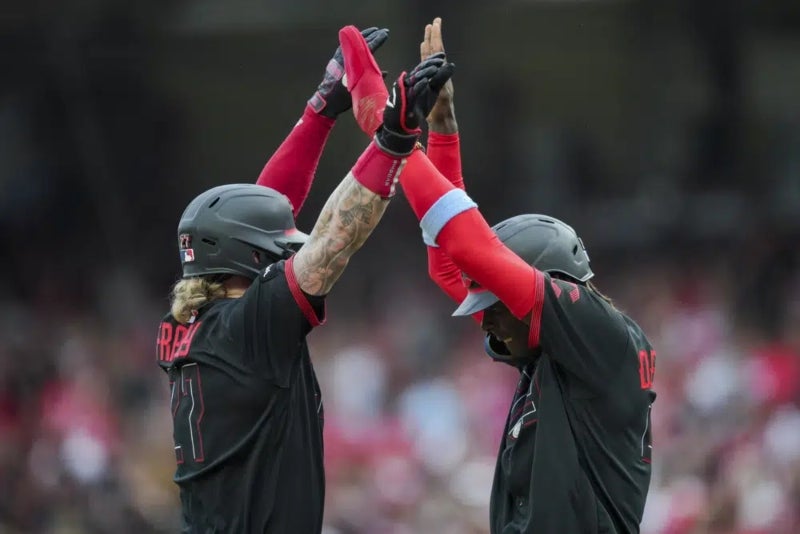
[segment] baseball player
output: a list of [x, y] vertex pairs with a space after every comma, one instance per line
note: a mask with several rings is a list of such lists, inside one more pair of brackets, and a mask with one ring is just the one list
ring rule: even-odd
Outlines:
[[[590, 283], [593, 276], [585, 246], [572, 228], [551, 216], [532, 214], [515, 216], [490, 228], [464, 190], [458, 147], [458, 136], [450, 86], [439, 92], [439, 99], [428, 118], [431, 130], [427, 156], [419, 149], [411, 155], [399, 182], [420, 223], [428, 250], [430, 275], [446, 293], [461, 303], [453, 315], [473, 315], [486, 333], [485, 348], [490, 357], [518, 368], [521, 377], [511, 402], [496, 465], [490, 508], [490, 523], [493, 534], [532, 533], [541, 534], [638, 533], [651, 475], [651, 408], [656, 396], [652, 389], [656, 354], [639, 326], [619, 310]], [[440, 18], [427, 27], [421, 51], [423, 57], [443, 54]]]
[[[395, 99], [382, 113], [372, 142], [326, 202], [309, 236], [295, 229], [292, 198], [262, 185], [235, 184], [213, 188], [190, 201], [178, 224], [178, 242], [184, 277], [174, 286], [171, 310], [160, 324], [157, 345], [158, 363], [169, 377], [176, 463], [175, 481], [181, 489], [183, 532], [278, 533], [320, 533], [322, 526], [324, 486], [322, 430], [323, 407], [305, 336], [324, 321], [324, 300], [354, 253], [363, 245], [383, 214], [408, 154], [414, 149], [418, 135], [410, 132], [430, 110], [438, 91], [453, 72], [442, 56], [428, 59], [396, 81]], [[359, 68], [381, 77], [365, 39], [353, 26], [340, 31], [340, 43], [360, 47], [359, 56], [370, 59]], [[324, 103], [319, 109], [330, 109], [333, 99], [324, 82], [318, 94]]]

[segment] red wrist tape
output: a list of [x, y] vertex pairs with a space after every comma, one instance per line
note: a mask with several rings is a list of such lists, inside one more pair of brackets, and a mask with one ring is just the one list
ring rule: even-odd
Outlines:
[[357, 160], [351, 171], [355, 179], [363, 186], [383, 198], [390, 198], [395, 194], [397, 181], [406, 162], [406, 158], [398, 158], [385, 153], [372, 142]]

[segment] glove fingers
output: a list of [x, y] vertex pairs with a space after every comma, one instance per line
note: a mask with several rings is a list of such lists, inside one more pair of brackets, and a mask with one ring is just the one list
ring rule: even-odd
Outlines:
[[444, 63], [444, 59], [437, 59], [433, 61], [426, 61], [419, 64], [410, 74], [410, 79], [415, 80], [424, 77], [430, 77], [434, 75], [437, 70], [441, 68]]
[[381, 123], [381, 119], [387, 98], [387, 92], [380, 69], [374, 59], [367, 43], [362, 34], [353, 26], [348, 26], [339, 31], [339, 38], [344, 57], [344, 64], [355, 116], [357, 122], [363, 131], [369, 135], [373, 135]]
[[367, 37], [365, 37], [368, 47], [370, 51], [374, 52], [382, 46], [387, 40], [389, 36], [389, 30], [384, 28], [376, 31], [372, 33]]
[[429, 79], [426, 77], [415, 82], [411, 90], [413, 94], [417, 99], [421, 98], [428, 89], [429, 83]]
[[455, 64], [451, 63], [445, 63], [431, 79], [429, 84], [430, 90], [438, 94], [444, 85], [453, 75], [455, 68]]
[[420, 63], [420, 67], [430, 64], [440, 64], [445, 63], [446, 57], [444, 52], [438, 52], [438, 53], [431, 55], [422, 62]]
[[[374, 50], [381, 46], [388, 38], [388, 29], [373, 27], [360, 31], [354, 26], [350, 25], [339, 31], [339, 46], [328, 64], [322, 81], [308, 104], [318, 113], [334, 118], [351, 107], [360, 108], [364, 114], [369, 105], [357, 106], [354, 101], [353, 87], [359, 83], [364, 77], [371, 78], [377, 77], [379, 82], [370, 84], [369, 90], [357, 91], [359, 100], [366, 102], [379, 102], [381, 98], [380, 90], [385, 91], [379, 69], [372, 56], [370, 50]], [[349, 61], [345, 60], [349, 54]], [[369, 38], [369, 44], [365, 39]]]
[[346, 26], [339, 31], [339, 39], [344, 58], [344, 64], [350, 90], [357, 85], [362, 76], [373, 67], [379, 72], [365, 40], [359, 31], [353, 26]]
[[432, 57], [419, 64], [413, 71], [417, 71], [425, 69], [429, 67], [439, 67], [445, 63], [445, 58], [434, 58]]
[[416, 69], [411, 74], [408, 78], [407, 84], [416, 85], [418, 81], [423, 80], [423, 79], [427, 80], [436, 74], [440, 67], [437, 65], [430, 65], [426, 66], [421, 66]]

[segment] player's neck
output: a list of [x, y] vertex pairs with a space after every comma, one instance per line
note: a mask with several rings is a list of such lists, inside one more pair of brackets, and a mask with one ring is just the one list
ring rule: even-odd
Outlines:
[[226, 280], [223, 284], [226, 292], [225, 297], [228, 298], [238, 298], [242, 296], [250, 285], [252, 281], [240, 276], [232, 276]]

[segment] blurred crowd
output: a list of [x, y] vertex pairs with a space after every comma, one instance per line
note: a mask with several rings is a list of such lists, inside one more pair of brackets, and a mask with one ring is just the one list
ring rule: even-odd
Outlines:
[[[0, 238], [4, 253], [0, 268], [0, 534], [176, 533], [179, 517], [167, 380], [155, 362], [156, 326], [168, 308], [166, 294], [179, 265], [174, 248], [174, 224], [187, 199], [219, 182], [253, 181], [316, 85], [337, 29], [346, 23], [391, 25], [393, 44], [381, 52], [381, 65], [394, 72], [411, 64], [424, 22], [445, 16], [448, 51], [459, 65], [457, 92], [467, 186], [490, 222], [536, 208], [573, 223], [589, 246], [598, 287], [644, 328], [656, 350], [653, 477], [642, 529], [645, 534], [797, 534], [800, 530], [800, 155], [800, 67], [800, 4], [796, 0], [632, 2], [354, 2], [342, 0], [333, 11], [321, 0], [102, 2], [19, 3], [20, 14], [0, 18], [0, 69]], [[413, 218], [399, 199], [328, 299], [328, 322], [308, 338], [325, 402], [326, 534], [487, 533], [489, 496], [499, 439], [517, 379], [516, 370], [485, 356], [479, 329], [471, 320], [448, 317], [453, 305], [426, 279], [424, 254]], [[335, 183], [364, 146], [350, 121], [336, 127], [298, 226], [307, 231]]]
[[[765, 252], [747, 251], [750, 261], [639, 261], [597, 275], [598, 285], [643, 326], [657, 350], [653, 478], [643, 525], [646, 534], [787, 534], [800, 532], [800, 272], [782, 243]], [[471, 320], [448, 317], [451, 304], [428, 280], [400, 280], [383, 289], [345, 287], [329, 299], [329, 322], [311, 335], [310, 343], [325, 402], [327, 486], [325, 534], [488, 533], [488, 500], [499, 439], [518, 372], [484, 356], [479, 328]], [[153, 299], [133, 274], [118, 272], [100, 278], [96, 306], [77, 309], [47, 293], [26, 303], [4, 300], [0, 310], [0, 533], [174, 533], [178, 524], [167, 380], [154, 361], [155, 326], [166, 308], [166, 299]], [[378, 291], [379, 311], [364, 311], [362, 291]]]

